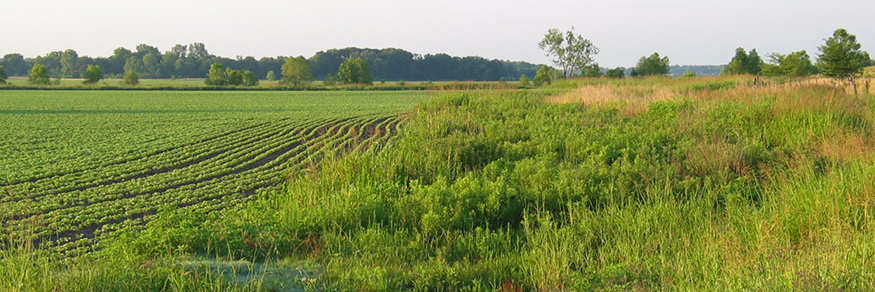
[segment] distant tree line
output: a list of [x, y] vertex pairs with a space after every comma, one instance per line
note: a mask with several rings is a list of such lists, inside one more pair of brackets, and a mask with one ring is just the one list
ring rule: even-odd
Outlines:
[[[4, 55], [0, 62], [8, 76], [29, 76], [34, 64], [43, 65], [51, 78], [82, 78], [89, 65], [98, 66], [106, 78], [120, 78], [130, 70], [140, 78], [206, 78], [213, 63], [242, 72], [250, 71], [260, 79], [267, 79], [270, 71], [275, 79], [289, 57], [284, 56], [255, 58], [251, 56], [231, 58], [221, 57], [210, 54], [203, 43], [193, 43], [189, 45], [176, 45], [163, 53], [156, 47], [141, 43], [132, 50], [122, 47], [115, 49], [110, 57], [97, 57], [81, 56], [74, 50], [55, 51], [33, 58], [26, 58], [20, 54], [15, 53]], [[350, 47], [319, 52], [305, 60], [312, 71], [312, 79], [323, 80], [329, 77], [335, 78], [341, 64], [348, 58], [360, 58], [368, 67], [373, 80], [400, 81], [404, 80], [431, 81], [461, 80], [496, 81], [502, 78], [516, 78], [523, 74], [534, 76], [541, 65], [528, 63], [486, 59], [481, 57], [456, 57], [445, 54], [432, 54], [420, 55], [396, 48], [380, 49], [367, 49]]]

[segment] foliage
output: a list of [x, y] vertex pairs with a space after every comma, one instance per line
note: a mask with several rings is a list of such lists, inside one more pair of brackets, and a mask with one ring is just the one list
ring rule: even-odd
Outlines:
[[669, 64], [670, 62], [668, 57], [662, 57], [662, 59], [658, 53], [654, 53], [648, 57], [641, 57], [638, 62], [635, 69], [634, 68], [632, 76], [666, 75], [669, 73]]
[[583, 75], [584, 77], [597, 78], [602, 76], [602, 74], [601, 69], [597, 63], [596, 63], [592, 65], [584, 68], [583, 71]]
[[624, 68], [619, 67], [612, 69], [608, 70], [605, 74], [606, 77], [610, 78], [621, 79], [625, 77], [625, 72]]
[[551, 74], [551, 68], [545, 65], [543, 65], [537, 72], [534, 79], [534, 85], [537, 86], [550, 85], [552, 82], [553, 78], [553, 74]]
[[1, 64], [0, 66], [0, 85], [6, 84], [8, 76], [3, 66]]
[[223, 86], [228, 85], [228, 71], [226, 71], [223, 65], [219, 63], [213, 63], [210, 67], [209, 72], [204, 81], [205, 85], [218, 86]]
[[337, 79], [339, 83], [346, 84], [372, 84], [371, 76], [367, 64], [360, 58], [348, 58], [340, 66], [337, 73]]
[[766, 76], [777, 76], [804, 77], [817, 73], [817, 68], [812, 63], [806, 51], [803, 50], [785, 55], [777, 53], [773, 53], [769, 55], [771, 63], [763, 65], [762, 74]]
[[529, 78], [524, 74], [520, 76], [519, 81], [519, 85], [522, 87], [526, 87], [531, 86], [531, 83]]
[[861, 51], [861, 45], [856, 41], [856, 36], [849, 33], [844, 29], [839, 29], [834, 32], [832, 37], [828, 38], [823, 46], [818, 47], [820, 54], [817, 61], [817, 66], [819, 70], [824, 76], [843, 79], [857, 75], [861, 73], [863, 69], [870, 60], [869, 54], [865, 51]]
[[563, 77], [569, 77], [574, 75], [578, 71], [589, 67], [593, 65], [595, 55], [599, 54], [599, 49], [592, 44], [592, 42], [573, 32], [574, 28], [566, 32], [564, 36], [557, 28], [549, 29], [542, 40], [538, 44], [541, 49], [546, 51], [548, 56], [553, 56], [553, 63], [562, 68]]
[[283, 78], [280, 83], [289, 84], [293, 86], [299, 86], [305, 84], [313, 79], [313, 76], [311, 68], [307, 61], [302, 55], [296, 58], [287, 58], [282, 68], [282, 72]]
[[679, 76], [682, 78], [693, 78], [697, 77], [696, 73], [691, 71], [689, 71]]
[[723, 68], [722, 75], [737, 75], [744, 74], [759, 75], [762, 69], [764, 63], [757, 53], [756, 49], [752, 49], [749, 54], [745, 52], [744, 48], [738, 47], [735, 55], [726, 67]]
[[276, 78], [275, 71], [271, 71], [273, 70], [267, 72], [266, 79], [268, 81], [272, 81], [276, 80]]
[[124, 75], [123, 78], [123, 84], [126, 85], [130, 86], [134, 86], [139, 84], [139, 76], [137, 72], [133, 70], [127, 70]]
[[241, 85], [246, 86], [255, 86], [259, 84], [259, 81], [256, 75], [251, 71], [246, 70], [242, 72], [242, 81]]
[[86, 84], [94, 84], [98, 82], [103, 79], [103, 74], [101, 69], [100, 66], [94, 65], [88, 65], [88, 66], [86, 70], [83, 74], [83, 78], [85, 79], [83, 83]]
[[28, 82], [32, 84], [42, 85], [46, 85], [50, 84], [50, 77], [48, 72], [45, 66], [38, 64], [34, 64], [31, 70], [29, 77]]

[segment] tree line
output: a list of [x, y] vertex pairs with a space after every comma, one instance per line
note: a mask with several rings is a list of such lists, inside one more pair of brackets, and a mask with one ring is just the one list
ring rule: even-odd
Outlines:
[[[156, 47], [141, 43], [132, 50], [122, 47], [115, 49], [110, 57], [97, 57], [81, 56], [74, 50], [55, 51], [33, 58], [27, 58], [17, 53], [6, 54], [0, 61], [8, 76], [29, 76], [35, 64], [42, 65], [51, 78], [81, 78], [90, 65], [99, 66], [108, 78], [120, 78], [130, 70], [140, 78], [203, 78], [208, 75], [213, 64], [217, 63], [240, 72], [250, 71], [260, 79], [272, 79], [267, 74], [273, 74], [275, 78], [282, 72], [282, 67], [290, 57], [284, 56], [255, 58], [251, 56], [231, 58], [216, 56], [209, 53], [203, 43], [193, 43], [189, 45], [176, 45], [163, 53]], [[530, 63], [472, 57], [457, 57], [439, 53], [422, 55], [395, 48], [373, 49], [351, 47], [317, 52], [314, 56], [305, 59], [312, 72], [313, 79], [320, 80], [336, 76], [342, 62], [349, 58], [359, 58], [368, 64], [372, 80], [402, 81], [406, 80], [429, 81], [467, 80], [482, 81], [495, 81], [505, 78], [514, 78], [523, 74], [534, 75], [540, 66]]]
[[[735, 55], [726, 66], [722, 66], [720, 73], [724, 75], [749, 74], [754, 75], [799, 77], [820, 74], [826, 77], [848, 79], [853, 83], [853, 78], [861, 74], [866, 66], [875, 66], [875, 62], [867, 52], [863, 51], [855, 36], [844, 29], [839, 29], [818, 48], [820, 53], [815, 64], [805, 50], [785, 54], [777, 53], [769, 53], [769, 62], [764, 62], [755, 49], [747, 53], [744, 48], [737, 48]], [[556, 29], [550, 29], [538, 45], [549, 56], [553, 57], [553, 63], [563, 71], [557, 77], [565, 78], [574, 77], [596, 77], [623, 78], [627, 76], [668, 75], [674, 69], [674, 75], [687, 76], [696, 76], [696, 72], [691, 71], [681, 74], [676, 70], [695, 69], [691, 67], [670, 66], [669, 58], [655, 53], [640, 58], [635, 68], [624, 68], [620, 67], [608, 70], [601, 68], [595, 60], [599, 50], [592, 42], [574, 33], [572, 29], [564, 33]], [[699, 66], [704, 72], [715, 73], [716, 66]]]

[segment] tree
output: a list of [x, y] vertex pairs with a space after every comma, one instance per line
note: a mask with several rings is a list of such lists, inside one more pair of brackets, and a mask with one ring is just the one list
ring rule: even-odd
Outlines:
[[101, 69], [100, 66], [94, 65], [88, 65], [87, 68], [83, 74], [83, 78], [85, 79], [84, 84], [94, 84], [98, 82], [102, 79], [103, 79], [103, 74]]
[[764, 63], [756, 51], [756, 49], [752, 49], [749, 54], [745, 52], [744, 48], [740, 47], [736, 49], [736, 53], [727, 66], [726, 65], [720, 74], [727, 75], [732, 75], [749, 74], [756, 75], [760, 74]]
[[0, 66], [0, 85], [6, 84], [7, 83], [7, 79], [8, 77], [3, 66], [1, 64]]
[[818, 69], [812, 63], [809, 56], [805, 50], [803, 50], [785, 55], [777, 53], [773, 53], [769, 55], [771, 64], [764, 64], [762, 70], [762, 74], [768, 76], [778, 76], [803, 77], [811, 75], [815, 73]]
[[519, 85], [523, 87], [527, 87], [531, 85], [531, 83], [528, 77], [524, 74], [520, 76], [519, 81]]
[[669, 57], [663, 57], [661, 59], [658, 53], [654, 53], [648, 57], [641, 57], [638, 62], [636, 67], [632, 73], [638, 76], [659, 75], [664, 75], [668, 74], [670, 69], [669, 62]]
[[323, 85], [330, 86], [332, 86], [336, 84], [336, 79], [335, 75], [331, 74], [327, 74], [327, 75], [323, 81]]
[[613, 69], [608, 70], [605, 74], [606, 77], [610, 78], [614, 78], [621, 79], [625, 77], [625, 73], [623, 68], [618, 67]]
[[694, 78], [698, 75], [694, 72], [692, 71], [688, 71], [679, 76], [681, 77], [679, 78]]
[[45, 66], [38, 64], [34, 64], [31, 70], [29, 77], [29, 83], [33, 84], [44, 85], [50, 84], [50, 77], [48, 72]]
[[60, 71], [62, 77], [68, 77], [73, 78], [78, 77], [79, 73], [79, 67], [78, 60], [79, 62], [79, 57], [76, 51], [71, 49], [67, 49], [61, 54], [60, 61], [61, 66]]
[[361, 58], [355, 57], [357, 58], [348, 58], [341, 64], [337, 74], [338, 81], [343, 84], [372, 84], [371, 76], [367, 64]]
[[563, 69], [563, 77], [570, 77], [577, 71], [592, 65], [595, 55], [599, 54], [599, 49], [588, 40], [579, 35], [574, 34], [573, 28], [566, 32], [564, 36], [558, 29], [549, 29], [543, 40], [538, 43], [539, 47], [547, 52], [547, 56], [554, 56], [553, 63]]
[[598, 64], [596, 62], [592, 65], [584, 68], [583, 73], [583, 77], [597, 78], [602, 76], [601, 70]]
[[259, 81], [257, 77], [254, 72], [247, 70], [243, 72], [243, 81], [242, 85], [247, 86], [254, 86], [258, 85]]
[[11, 76], [27, 76], [29, 72], [28, 65], [22, 54], [15, 53], [3, 55], [2, 62], [5, 67], [6, 73]]
[[271, 71], [273, 70], [267, 72], [266, 79], [268, 81], [272, 81], [276, 80], [275, 71]]
[[295, 58], [288, 58], [282, 66], [281, 70], [283, 77], [280, 83], [286, 84], [290, 84], [293, 86], [299, 86], [312, 80], [313, 76], [311, 68], [306, 59], [302, 55]]
[[860, 50], [861, 46], [857, 41], [855, 35], [850, 34], [844, 29], [839, 29], [834, 32], [832, 37], [825, 39], [826, 43], [818, 48], [821, 53], [818, 58], [817, 63], [817, 67], [823, 75], [827, 77], [844, 79], [853, 77], [861, 73], [865, 65], [869, 63], [870, 58], [867, 52]]
[[549, 85], [550, 84], [552, 83], [552, 75], [548, 66], [544, 65], [542, 65], [542, 66], [537, 72], [534, 79], [534, 85], [537, 86], [541, 86], [545, 84]]
[[238, 70], [234, 70], [230, 68], [226, 68], [226, 74], [225, 72], [226, 80], [225, 85], [238, 86], [243, 84], [243, 72], [242, 72]]
[[125, 85], [129, 85], [133, 86], [139, 84], [139, 77], [137, 72], [133, 70], [126, 70], [123, 77], [123, 82]]
[[222, 64], [218, 63], [213, 63], [210, 67], [207, 77], [204, 81], [206, 85], [217, 86], [223, 86], [228, 84], [228, 80], [227, 72]]

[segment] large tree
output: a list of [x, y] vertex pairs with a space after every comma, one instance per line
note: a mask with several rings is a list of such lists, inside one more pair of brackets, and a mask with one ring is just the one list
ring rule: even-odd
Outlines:
[[850, 34], [844, 29], [839, 29], [834, 32], [832, 37], [826, 39], [826, 43], [818, 48], [821, 53], [817, 61], [817, 67], [824, 76], [835, 78], [850, 78], [861, 73], [866, 64], [870, 63], [870, 58], [867, 52], [860, 50], [861, 46], [857, 41], [855, 35]]
[[720, 73], [724, 75], [734, 75], [747, 74], [756, 75], [760, 74], [764, 63], [758, 54], [756, 49], [752, 49], [748, 54], [743, 47], [736, 48], [736, 53], [727, 66], [726, 65]]
[[39, 64], [35, 64], [32, 68], [29, 77], [29, 83], [33, 84], [44, 85], [50, 84], [50, 76], [45, 66]]
[[638, 62], [636, 67], [633, 71], [635, 75], [639, 76], [658, 75], [667, 75], [670, 70], [670, 61], [668, 57], [660, 57], [659, 53], [654, 52], [651, 56], [647, 57], [641, 57]]
[[283, 76], [281, 83], [285, 84], [289, 84], [293, 86], [299, 86], [312, 80], [313, 76], [311, 68], [306, 59], [302, 56], [297, 56], [299, 57], [286, 59], [281, 68], [281, 72]]
[[337, 74], [338, 82], [345, 84], [372, 84], [371, 76], [366, 62], [360, 58], [348, 58], [341, 64]]
[[213, 63], [210, 67], [208, 74], [204, 82], [206, 85], [217, 86], [223, 86], [228, 84], [228, 79], [227, 72], [224, 67], [221, 63]]
[[547, 52], [547, 56], [554, 56], [553, 63], [562, 68], [564, 77], [569, 77], [574, 75], [578, 71], [591, 66], [594, 62], [594, 57], [599, 53], [599, 49], [588, 40], [579, 35], [574, 34], [573, 28], [564, 34], [557, 29], [549, 29], [543, 40], [538, 43], [539, 47]]
[[8, 55], [3, 56], [2, 61], [8, 75], [13, 76], [26, 76], [28, 73], [28, 65], [23, 56], [23, 55], [17, 53], [7, 54]]
[[101, 69], [100, 66], [92, 65], [88, 65], [87, 68], [83, 74], [83, 78], [85, 79], [83, 83], [86, 84], [94, 84], [98, 82], [102, 79], [103, 79], [103, 74]]
[[777, 53], [773, 53], [769, 55], [771, 64], [764, 64], [762, 71], [763, 75], [770, 76], [778, 76], [801, 77], [812, 75], [816, 72], [817, 68], [812, 63], [809, 56], [805, 50], [794, 52], [786, 55]]

